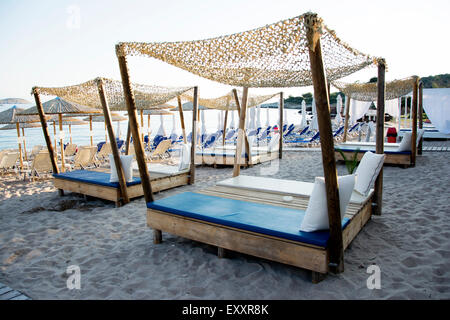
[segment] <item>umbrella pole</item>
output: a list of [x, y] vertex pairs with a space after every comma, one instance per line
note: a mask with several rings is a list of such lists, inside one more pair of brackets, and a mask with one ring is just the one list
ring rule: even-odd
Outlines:
[[71, 124], [69, 124], [69, 132], [70, 144], [72, 144], [72, 135], [71, 128]]
[[56, 151], [57, 145], [56, 130], [56, 121], [53, 122], [54, 139], [54, 147]]
[[127, 156], [129, 153], [129, 148], [131, 137], [130, 118], [129, 117], [127, 132], [126, 142], [126, 146], [125, 153]]
[[[423, 129], [423, 84], [422, 80], [419, 84], [419, 95], [418, 100], [419, 98], [418, 107], [418, 125], [419, 129]], [[419, 142], [418, 149], [418, 154], [421, 155], [422, 155], [423, 148], [422, 143], [423, 145], [423, 135]]]
[[328, 248], [329, 256], [329, 270], [334, 273], [339, 273], [344, 271], [344, 261], [343, 256], [344, 252], [341, 220], [339, 194], [337, 176], [336, 162], [335, 158], [333, 138], [330, 115], [330, 107], [327, 89], [327, 82], [321, 48], [320, 33], [317, 32], [320, 23], [316, 20], [316, 16], [312, 14], [306, 17], [307, 33], [307, 37], [309, 44], [309, 53], [312, 79], [315, 99], [318, 124], [319, 128], [326, 193], [330, 235]]
[[241, 105], [238, 98], [236, 89], [233, 89], [233, 93], [235, 97], [237, 107], [239, 111], [239, 123], [238, 136], [237, 143], [235, 151], [234, 165], [233, 172], [233, 177], [239, 176], [240, 172], [240, 163], [242, 150], [242, 146], [245, 142], [245, 122], [247, 106], [248, 88], [244, 86], [243, 90], [242, 103]]
[[23, 169], [23, 160], [22, 149], [22, 145], [20, 141], [20, 126], [19, 122], [16, 122], [17, 135], [18, 139], [19, 155], [20, 169]]
[[63, 123], [62, 114], [60, 113], [58, 114], [59, 124], [60, 141], [61, 159], [61, 163], [62, 163], [61, 167], [61, 171], [64, 172], [65, 172], [65, 167], [64, 148], [64, 142], [62, 137], [63, 129]]
[[24, 151], [25, 160], [27, 161], [28, 160], [26, 146], [25, 136], [24, 132], [24, 128], [22, 128], [23, 145]]
[[283, 120], [284, 106], [284, 96], [283, 92], [280, 92], [279, 110], [280, 114], [280, 125], [279, 123], [280, 129], [280, 135], [279, 140], [280, 138], [279, 145], [279, 159], [282, 159], [283, 143], [283, 126], [284, 118]]
[[119, 186], [122, 197], [123, 204], [126, 204], [130, 202], [128, 194], [124, 172], [120, 158], [120, 154], [114, 134], [112, 123], [110, 110], [107, 102], [103, 86], [103, 82], [100, 78], [97, 83], [98, 87], [98, 91], [100, 98], [104, 114], [105, 124], [110, 138], [110, 142], [114, 161], [119, 182]]
[[148, 114], [147, 121], [148, 125], [147, 126], [147, 130], [149, 144], [150, 142], [150, 114]]
[[351, 100], [350, 96], [347, 96], [346, 102], [345, 115], [345, 121], [344, 125], [343, 140], [341, 141], [346, 142], [347, 138], [347, 134], [349, 121], [349, 117], [350, 101]]
[[92, 119], [92, 115], [89, 116], [90, 132], [90, 145], [93, 146], [93, 130]]
[[420, 78], [416, 77], [413, 87], [412, 108], [412, 121], [411, 119], [412, 127], [412, 139], [411, 144], [412, 142], [411, 151], [411, 162], [412, 166], [415, 166], [417, 150], [417, 146], [416, 142], [417, 138], [417, 127], [418, 95], [419, 79]]
[[180, 96], [177, 96], [178, 107], [180, 116], [180, 120], [182, 131], [183, 137], [183, 141], [186, 145], [187, 141], [185, 126], [184, 115], [182, 105]]

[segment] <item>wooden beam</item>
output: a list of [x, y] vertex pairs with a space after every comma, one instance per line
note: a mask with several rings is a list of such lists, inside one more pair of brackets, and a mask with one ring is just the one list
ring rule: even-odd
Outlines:
[[196, 153], [197, 133], [197, 126], [198, 122], [197, 117], [199, 113], [198, 112], [198, 86], [194, 87], [193, 96], [193, 108], [192, 129], [191, 151], [191, 156], [190, 173], [189, 184], [191, 185], [195, 183], [195, 157]]
[[[418, 111], [418, 125], [419, 129], [423, 129], [423, 83], [424, 82], [420, 81], [419, 86], [419, 92]], [[418, 149], [418, 154], [421, 155], [422, 155], [423, 147], [423, 134], [422, 137], [419, 142]]]
[[[150, 181], [150, 177], [145, 158], [144, 148], [141, 140], [139, 139], [140, 135], [140, 131], [137, 119], [136, 108], [134, 96], [131, 86], [128, 69], [127, 61], [125, 56], [118, 56], [118, 59], [124, 93], [124, 97], [126, 102], [129, 119], [129, 127], [131, 132], [132, 132], [137, 164], [139, 168], [140, 176], [146, 202], [153, 202], [154, 200]], [[119, 49], [117, 45], [115, 49]]]
[[36, 88], [32, 88], [34, 89], [32, 91], [35, 99], [36, 105], [41, 123], [42, 128], [45, 140], [49, 154], [51, 160], [53, 173], [59, 173], [55, 155], [53, 148], [48, 131], [47, 123], [45, 118], [45, 114], [43, 110], [42, 103], [41, 103], [39, 94]]
[[284, 121], [283, 117], [284, 107], [284, 96], [283, 92], [280, 92], [279, 109], [280, 114], [279, 119], [280, 117], [280, 121], [279, 125], [281, 129], [280, 128], [279, 147], [279, 159], [282, 159], [283, 143], [283, 129]]
[[312, 80], [314, 89], [314, 96], [316, 104], [317, 116], [320, 135], [320, 139], [325, 182], [330, 233], [330, 237], [328, 246], [329, 256], [329, 271], [336, 273], [344, 272], [343, 248], [343, 240], [340, 209], [339, 193], [337, 177], [337, 173], [330, 113], [329, 97], [327, 89], [327, 80], [321, 50], [320, 35], [317, 31], [318, 23], [316, 15], [313, 14], [306, 17], [307, 31], [307, 36], [309, 43], [309, 55], [310, 59]]
[[64, 172], [65, 172], [65, 166], [64, 147], [64, 142], [61, 136], [61, 135], [63, 131], [63, 122], [62, 115], [60, 112], [58, 115], [59, 126], [60, 140], [60, 145], [61, 163], [62, 163], [61, 167], [61, 171]]
[[128, 155], [129, 153], [129, 149], [131, 137], [131, 132], [130, 123], [130, 119], [128, 122], [127, 133], [127, 135], [125, 143], [126, 143], [125, 148], [125, 154]]
[[[378, 73], [377, 88], [378, 92], [377, 101], [377, 110], [376, 133], [376, 154], [384, 154], [384, 125], [385, 103], [385, 90], [386, 86], [385, 81], [385, 61], [381, 59], [378, 62]], [[373, 212], [374, 215], [382, 215], [382, 205], [383, 183], [383, 167], [382, 167], [376, 180], [374, 188], [375, 190], [373, 199], [374, 203]]]
[[417, 142], [416, 144], [417, 136], [417, 126], [418, 96], [419, 78], [417, 77], [416, 76], [413, 86], [412, 108], [412, 129], [411, 150], [411, 166], [415, 166], [417, 151]]
[[[144, 118], [143, 114], [144, 110], [142, 109], [141, 108], [140, 112], [141, 128], [144, 128]], [[144, 142], [144, 133], [145, 132], [141, 131], [141, 137], [143, 144]]]
[[187, 140], [185, 126], [184, 114], [180, 96], [177, 96], [178, 108], [179, 113], [180, 117], [180, 121], [182, 130], [183, 140], [184, 143], [187, 144]]
[[103, 83], [103, 81], [100, 77], [97, 81], [98, 91], [104, 115], [105, 123], [109, 137], [114, 161], [119, 184], [120, 193], [122, 198], [123, 203], [126, 204], [130, 202], [128, 194], [125, 176], [124, 172], [120, 158], [120, 154], [115, 137], [113, 127], [111, 114], [108, 103], [105, 93]]
[[[240, 164], [242, 149], [242, 145], [244, 144], [246, 135], [245, 130], [245, 121], [247, 108], [248, 88], [244, 86], [243, 91], [242, 102], [238, 108], [239, 112], [239, 124], [237, 144], [236, 146], [235, 153], [233, 173], [233, 177], [239, 176], [240, 172]], [[236, 102], [239, 102], [236, 89], [233, 89], [233, 93], [235, 97]], [[247, 156], [250, 157], [250, 154]]]
[[350, 103], [351, 99], [350, 96], [347, 96], [345, 112], [344, 133], [343, 131], [343, 142], [346, 142], [347, 138], [348, 127], [349, 121], [349, 117]]
[[19, 122], [16, 122], [16, 126], [18, 141], [19, 159], [20, 165], [20, 169], [23, 169], [23, 162], [22, 147], [22, 143], [20, 141], [20, 126]]

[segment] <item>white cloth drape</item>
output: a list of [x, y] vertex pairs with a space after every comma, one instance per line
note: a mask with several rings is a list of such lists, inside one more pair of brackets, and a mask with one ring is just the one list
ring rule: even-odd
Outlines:
[[283, 119], [284, 117], [283, 121], [283, 125], [285, 124], [289, 125], [287, 113], [287, 109], [285, 107], [283, 110], [284, 112]]
[[160, 115], [160, 126], [158, 130], [157, 135], [166, 136], [166, 135], [163, 122], [163, 115]]
[[247, 128], [251, 129], [255, 129], [256, 127], [256, 115], [255, 108], [250, 108], [250, 118], [249, 127]]
[[437, 88], [433, 89], [423, 89], [423, 108], [431, 122], [436, 128], [440, 133], [450, 134], [450, 88]]
[[313, 130], [317, 130], [319, 129], [318, 124], [317, 117], [316, 106], [314, 98], [313, 97], [312, 104], [312, 115], [313, 117], [310, 125], [310, 129]]
[[354, 124], [356, 123], [358, 119], [362, 118], [368, 111], [372, 102], [362, 101], [351, 99], [350, 104], [350, 117], [349, 122], [350, 124]]
[[337, 96], [336, 112], [336, 116], [335, 121], [336, 119], [336, 124], [339, 125], [341, 123], [342, 119], [341, 115], [342, 103], [342, 99], [340, 95]]
[[172, 130], [171, 135], [174, 134], [178, 135], [176, 123], [175, 115], [176, 114], [172, 115]]
[[261, 126], [261, 117], [260, 106], [257, 106], [256, 115], [256, 128], [260, 128]]
[[202, 127], [201, 132], [201, 134], [205, 134], [206, 132], [206, 128], [205, 117], [204, 110], [201, 110], [200, 114], [201, 118]]
[[270, 113], [269, 115], [270, 111], [270, 108], [267, 107], [266, 110], [266, 126], [267, 128], [270, 124], [269, 117], [270, 119]]
[[306, 118], [307, 113], [306, 108], [306, 104], [305, 100], [303, 100], [301, 105], [302, 107], [302, 113], [301, 128], [305, 128], [307, 125], [307, 116]]

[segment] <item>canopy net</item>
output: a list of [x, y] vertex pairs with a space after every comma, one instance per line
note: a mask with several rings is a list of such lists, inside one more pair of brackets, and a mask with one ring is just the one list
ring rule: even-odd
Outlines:
[[[237, 110], [237, 108], [234, 96], [233, 91], [231, 91], [225, 95], [215, 98], [204, 99], [200, 98], [198, 100], [199, 105], [204, 106], [209, 109], [226, 110]], [[277, 93], [266, 95], [256, 95], [248, 94], [247, 103], [247, 108], [251, 108], [261, 104], [279, 94], [278, 91]], [[183, 94], [182, 96], [183, 98], [192, 102], [193, 100], [192, 95]], [[237, 93], [239, 101], [242, 101], [242, 91], [237, 89]]]
[[[377, 83], [348, 83], [336, 81], [332, 82], [332, 84], [346, 95], [352, 99], [360, 101], [376, 101], [378, 93]], [[403, 96], [407, 94], [413, 90], [413, 85], [417, 78], [413, 76], [408, 78], [386, 82], [385, 95], [385, 100], [391, 100]]]
[[[93, 108], [102, 109], [101, 103], [98, 90], [98, 82], [102, 81], [107, 101], [111, 110], [120, 111], [126, 111], [127, 109], [124, 99], [123, 87], [121, 81], [103, 78], [98, 78], [76, 85], [61, 87], [34, 87], [33, 90], [41, 94], [57, 96], [76, 103]], [[158, 109], [160, 105], [165, 103], [174, 98], [192, 89], [192, 87], [168, 87], [149, 85], [145, 85], [132, 83], [131, 86], [134, 92], [136, 107], [138, 110], [145, 109]]]
[[[308, 46], [310, 42], [311, 34], [320, 35], [322, 47], [322, 53], [327, 76], [330, 81], [339, 79], [377, 62], [377, 59], [353, 49], [338, 38], [333, 30], [329, 29], [316, 14], [306, 13], [302, 15], [248, 31], [204, 40], [190, 41], [153, 43], [133, 42], [121, 42], [116, 47], [117, 56], [139, 55], [155, 58], [205, 78], [229, 85], [247, 87], [295, 87], [312, 85]], [[317, 32], [311, 33], [312, 28]]]

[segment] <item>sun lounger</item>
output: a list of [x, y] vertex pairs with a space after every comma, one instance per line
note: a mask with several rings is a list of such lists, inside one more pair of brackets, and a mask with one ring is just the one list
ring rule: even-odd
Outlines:
[[[3, 173], [7, 173], [12, 172], [12, 170], [17, 169], [17, 163], [19, 159], [19, 155], [20, 156], [18, 152], [8, 152], [3, 155], [3, 156], [0, 162], [0, 171]], [[15, 173], [19, 172], [16, 170]]]
[[38, 153], [37, 153], [34, 158], [31, 162], [30, 168], [29, 170], [25, 170], [23, 171], [24, 173], [29, 175], [30, 178], [34, 181], [36, 177], [41, 177], [41, 175], [47, 173], [51, 173], [53, 170], [50, 158], [48, 151], [42, 151]]

